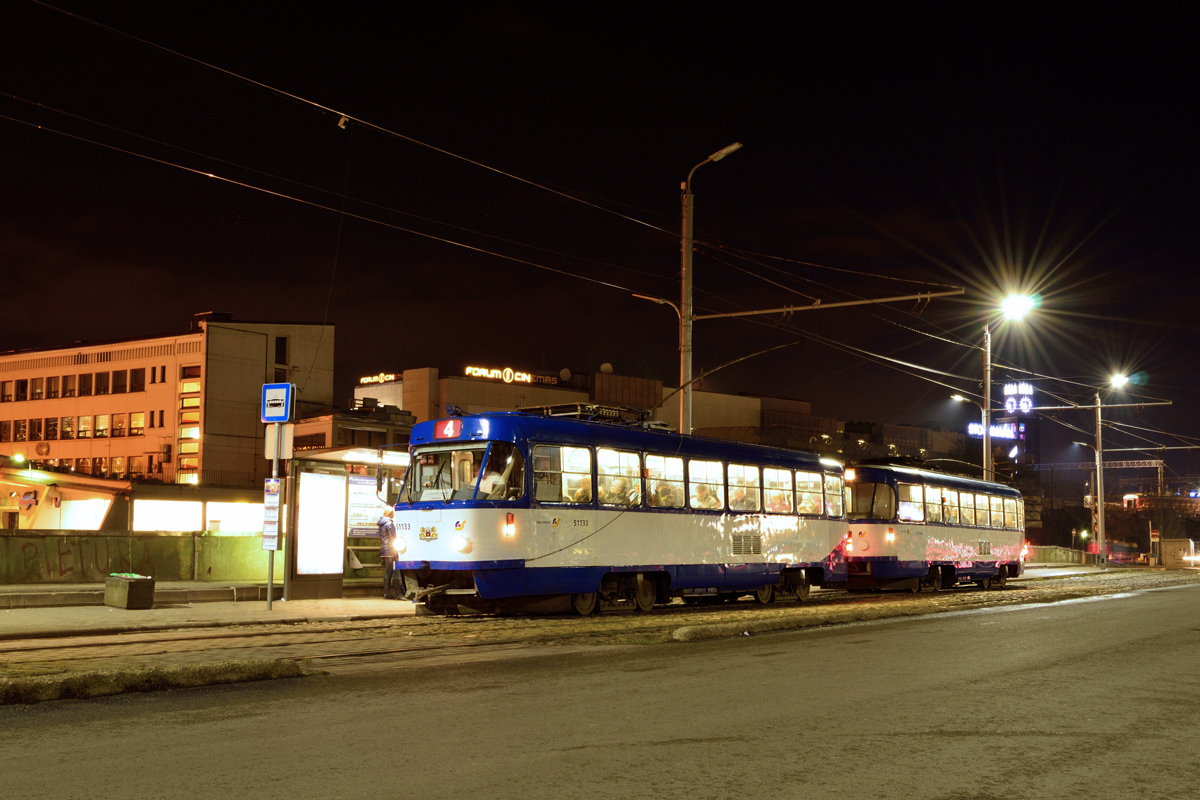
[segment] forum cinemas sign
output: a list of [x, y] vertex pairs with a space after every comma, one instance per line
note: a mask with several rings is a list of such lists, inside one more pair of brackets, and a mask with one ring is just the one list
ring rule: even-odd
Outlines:
[[492, 368], [467, 366], [465, 370], [465, 376], [470, 377], [498, 380], [507, 383], [540, 384], [555, 385], [560, 381], [554, 376], [535, 375], [530, 373], [513, 370], [509, 367], [501, 368]]

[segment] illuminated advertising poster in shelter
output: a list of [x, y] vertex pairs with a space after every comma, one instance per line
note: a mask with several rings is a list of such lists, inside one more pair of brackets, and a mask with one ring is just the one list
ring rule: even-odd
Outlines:
[[346, 476], [304, 472], [299, 475], [296, 540], [296, 575], [329, 575], [342, 573], [346, 522]]
[[378, 500], [376, 478], [362, 475], [349, 475], [349, 512], [347, 520], [347, 535], [357, 537], [378, 535], [377, 522], [385, 509], [390, 506]]

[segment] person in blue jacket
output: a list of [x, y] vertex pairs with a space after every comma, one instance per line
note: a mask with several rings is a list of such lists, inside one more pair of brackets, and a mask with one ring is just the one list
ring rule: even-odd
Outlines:
[[394, 520], [394, 510], [388, 507], [379, 519], [377, 524], [380, 541], [380, 556], [384, 569], [384, 599], [401, 599], [402, 591], [398, 588], [393, 595], [393, 589], [397, 575], [395, 567], [396, 556], [395, 541], [397, 535]]

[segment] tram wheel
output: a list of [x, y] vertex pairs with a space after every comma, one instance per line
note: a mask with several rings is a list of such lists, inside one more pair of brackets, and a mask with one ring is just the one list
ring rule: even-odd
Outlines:
[[1007, 580], [1007, 569], [1005, 566], [1001, 566], [998, 574], [991, 579], [990, 588], [996, 589], [1000, 589], [1005, 587]]
[[574, 594], [571, 596], [572, 608], [579, 616], [588, 616], [597, 612], [599, 605], [597, 592], [588, 592], [584, 593]]
[[657, 586], [654, 580], [650, 577], [642, 576], [642, 580], [636, 581], [635, 592], [635, 600], [637, 612], [648, 612], [652, 610], [657, 598]]
[[810, 586], [806, 581], [795, 586], [796, 598], [797, 602], [801, 602], [807, 599], [810, 593]]
[[990, 590], [992, 583], [992, 578], [987, 578], [985, 579], [975, 581], [976, 585], [982, 590]]
[[775, 589], [774, 585], [767, 584], [759, 587], [753, 594], [755, 600], [758, 604], [763, 605], [769, 604], [774, 600], [775, 594]]
[[940, 592], [942, 588], [942, 577], [940, 568], [932, 566], [927, 577], [923, 581], [924, 587], [935, 593]]

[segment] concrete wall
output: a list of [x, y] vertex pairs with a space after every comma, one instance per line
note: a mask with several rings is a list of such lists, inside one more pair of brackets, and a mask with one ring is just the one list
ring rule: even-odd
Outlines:
[[[159, 580], [266, 581], [267, 558], [261, 547], [261, 535], [210, 535], [197, 532], [109, 534], [86, 531], [26, 531], [19, 535], [0, 535], [0, 584], [91, 583], [103, 582], [106, 576], [115, 572], [137, 572]], [[275, 553], [276, 577], [282, 582], [284, 563], [282, 550]]]
[[1030, 563], [1072, 563], [1079, 564], [1084, 563], [1084, 554], [1081, 550], [1077, 550], [1054, 546], [1031, 546], [1029, 556], [1027, 560]]

